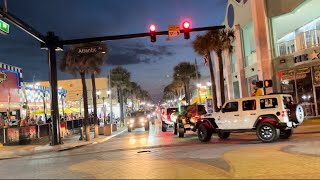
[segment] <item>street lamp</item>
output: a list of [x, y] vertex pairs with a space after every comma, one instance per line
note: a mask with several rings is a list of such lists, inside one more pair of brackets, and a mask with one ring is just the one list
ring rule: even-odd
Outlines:
[[[208, 89], [207, 94], [207, 95], [211, 95], [212, 91], [211, 89], [212, 85], [212, 83], [208, 81], [207, 84]], [[209, 94], [208, 92], [209, 90]]]

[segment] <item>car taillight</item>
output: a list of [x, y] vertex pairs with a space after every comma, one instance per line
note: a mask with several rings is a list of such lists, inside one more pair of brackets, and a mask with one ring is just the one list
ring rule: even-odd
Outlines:
[[288, 116], [288, 112], [286, 111], [282, 111], [281, 113], [282, 117], [287, 117]]

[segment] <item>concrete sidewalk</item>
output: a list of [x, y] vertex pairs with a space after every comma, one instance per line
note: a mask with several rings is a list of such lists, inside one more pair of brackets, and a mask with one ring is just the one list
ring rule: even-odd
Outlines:
[[63, 144], [54, 146], [50, 146], [48, 140], [44, 140], [45, 142], [46, 143], [40, 142], [38, 144], [30, 145], [24, 145], [8, 146], [4, 146], [0, 147], [0, 160], [4, 159], [8, 159], [15, 158], [23, 156], [30, 155], [47, 152], [56, 151], [56, 152], [61, 151], [72, 149], [91, 144], [98, 144], [106, 141], [120, 134], [121, 134], [127, 130], [126, 127], [119, 128], [117, 128], [119, 129], [111, 134], [113, 135], [109, 136], [99, 135], [99, 138], [93, 138], [94, 136], [94, 132], [91, 132], [91, 141], [79, 140], [80, 135], [79, 134], [68, 136], [64, 139], [63, 140]]

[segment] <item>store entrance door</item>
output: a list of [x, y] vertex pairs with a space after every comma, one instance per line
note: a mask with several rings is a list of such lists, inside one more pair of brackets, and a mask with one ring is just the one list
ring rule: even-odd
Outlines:
[[318, 117], [320, 114], [320, 86], [315, 86], [315, 90], [316, 104], [316, 109], [317, 107], [316, 111]]

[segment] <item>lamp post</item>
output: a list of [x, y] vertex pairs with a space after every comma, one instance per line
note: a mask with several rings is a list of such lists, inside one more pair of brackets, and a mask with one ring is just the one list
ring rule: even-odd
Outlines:
[[200, 91], [201, 85], [199, 82], [197, 85], [197, 90], [198, 96], [199, 104], [201, 104], [201, 100]]
[[211, 91], [212, 83], [211, 82], [207, 82], [207, 86], [209, 90], [209, 94], [207, 90], [207, 95], [213, 95], [211, 93], [213, 92]]

